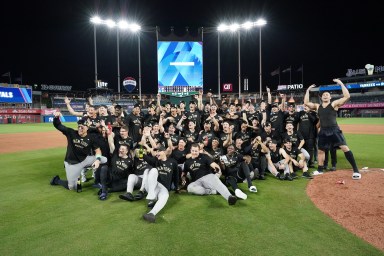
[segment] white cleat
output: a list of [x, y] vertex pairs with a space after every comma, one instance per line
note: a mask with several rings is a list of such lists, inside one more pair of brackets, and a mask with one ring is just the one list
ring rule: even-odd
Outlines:
[[236, 197], [240, 198], [241, 199], [245, 200], [247, 199], [247, 195], [240, 190], [241, 189], [236, 189], [235, 192]]
[[249, 186], [249, 191], [255, 193], [257, 192], [257, 190], [256, 186], [251, 186], [250, 188]]
[[323, 173], [324, 172], [320, 172], [316, 170], [316, 172], [315, 170], [312, 174], [313, 176], [322, 175]]
[[361, 179], [361, 174], [359, 173], [354, 172], [352, 176], [352, 179], [357, 180]]

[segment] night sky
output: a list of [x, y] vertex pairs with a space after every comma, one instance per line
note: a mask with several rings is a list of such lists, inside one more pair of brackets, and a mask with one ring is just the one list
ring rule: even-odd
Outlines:
[[[160, 33], [168, 34], [172, 25], [176, 34], [183, 34], [187, 25], [192, 35], [201, 26], [207, 31], [218, 26], [223, 21], [229, 23], [233, 21], [243, 22], [263, 18], [269, 23], [262, 29], [262, 53], [263, 85], [275, 90], [279, 82], [278, 76], [273, 77], [269, 74], [278, 67], [282, 70], [291, 66], [291, 84], [302, 83], [301, 72], [296, 72], [300, 65], [304, 66], [304, 82], [305, 88], [313, 83], [320, 85], [331, 84], [333, 78], [344, 77], [348, 69], [362, 69], [368, 63], [379, 66], [384, 66], [382, 9], [379, 5], [380, 1], [364, 1], [357, 4], [350, 1], [168, 1], [150, 1], [146, 0], [134, 1], [49, 1], [2, 1], [1, 6], [0, 75], [10, 71], [13, 80], [22, 73], [24, 84], [72, 85], [74, 90], [84, 90], [94, 86], [94, 48], [93, 25], [89, 20], [96, 13], [102, 18], [111, 18], [116, 20], [121, 17], [141, 24], [145, 31], [141, 32], [142, 93], [157, 93], [156, 34], [149, 31], [158, 25]], [[109, 87], [117, 92], [117, 63], [116, 30], [103, 26], [97, 28], [97, 46], [98, 78], [109, 83]], [[249, 91], [259, 91], [259, 30], [255, 27], [252, 31], [241, 33], [241, 76], [249, 78]], [[221, 82], [233, 83], [236, 89], [238, 85], [238, 44], [237, 37], [228, 33], [220, 35], [221, 59]], [[128, 32], [120, 33], [120, 64], [121, 80], [128, 76], [138, 79], [138, 36]], [[217, 91], [218, 56], [217, 51], [217, 32], [204, 33], [204, 87]], [[280, 75], [280, 84], [290, 84], [290, 76], [288, 71]], [[8, 82], [8, 77], [0, 77], [0, 82]]]

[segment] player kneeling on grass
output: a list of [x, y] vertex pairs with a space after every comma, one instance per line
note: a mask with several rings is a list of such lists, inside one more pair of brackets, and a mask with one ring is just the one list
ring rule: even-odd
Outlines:
[[[83, 169], [91, 166], [94, 168], [98, 168], [100, 164], [103, 164], [107, 162], [107, 158], [102, 156], [100, 148], [95, 137], [88, 134], [88, 127], [85, 120], [78, 120], [78, 130], [75, 130], [62, 125], [59, 118], [61, 114], [60, 112], [55, 112], [53, 122], [54, 127], [65, 135], [67, 139], [67, 148], [64, 163], [67, 180], [61, 180], [59, 176], [57, 175], [53, 177], [50, 183], [52, 185], [61, 185], [70, 190], [76, 190], [77, 186], [77, 181], [80, 176]], [[94, 151], [96, 155], [92, 155]]]
[[[133, 171], [133, 162], [129, 155], [129, 145], [125, 144], [121, 144], [118, 150], [118, 154], [114, 154], [111, 160], [110, 167], [103, 165], [95, 172], [100, 172], [101, 189], [99, 192], [99, 200], [106, 200], [107, 198], [108, 192], [113, 192], [122, 191], [126, 190], [127, 186], [127, 181], [128, 177]], [[115, 149], [110, 144], [111, 149], [112, 153]]]
[[[283, 148], [277, 147], [277, 142], [274, 140], [272, 140], [268, 142], [270, 151], [267, 155], [268, 166], [268, 170], [277, 178], [281, 180], [287, 180], [291, 181], [293, 180], [291, 176], [290, 175], [290, 171], [289, 164], [290, 158]], [[283, 171], [283, 175], [279, 172]]]
[[[167, 158], [166, 150], [162, 145], [158, 148], [152, 149], [150, 150], [155, 157], [144, 155], [144, 159], [149, 165], [153, 167], [149, 172], [144, 172], [143, 178], [143, 182], [145, 189], [148, 193], [146, 198], [148, 201], [147, 208], [152, 208], [149, 212], [143, 215], [144, 220], [153, 223], [156, 219], [156, 215], [159, 211], [163, 209], [166, 204], [169, 197], [169, 192], [171, 189], [172, 184], [178, 184], [178, 165], [175, 159]], [[177, 192], [178, 188], [176, 185], [175, 189]]]
[[192, 182], [187, 186], [187, 191], [192, 194], [203, 195], [216, 194], [218, 193], [222, 196], [227, 200], [229, 205], [233, 205], [237, 202], [237, 197], [232, 195], [227, 188], [221, 181], [211, 170], [212, 167], [216, 172], [221, 171], [219, 165], [214, 162], [210, 157], [205, 154], [200, 154], [200, 149], [198, 144], [194, 143], [191, 147], [191, 158], [187, 159], [184, 165], [184, 170], [181, 177], [183, 186], [186, 182], [186, 176], [189, 172]]
[[243, 155], [235, 153], [235, 148], [232, 144], [227, 147], [227, 154], [221, 157], [220, 160], [221, 166], [223, 170], [223, 174], [225, 175], [225, 179], [226, 183], [232, 187], [234, 191], [236, 196], [244, 200], [247, 199], [247, 195], [241, 191], [237, 184], [237, 183], [242, 182], [246, 179], [248, 186], [250, 192], [257, 192], [256, 187], [252, 183], [249, 166], [246, 162]]
[[304, 153], [301, 152], [297, 147], [293, 146], [292, 147], [292, 142], [288, 139], [284, 139], [284, 148], [285, 152], [289, 155], [291, 160], [290, 159], [289, 165], [291, 176], [295, 178], [297, 177], [296, 171], [297, 171], [302, 168], [303, 172], [302, 178], [306, 178], [311, 179], [314, 178], [309, 174], [306, 159]]

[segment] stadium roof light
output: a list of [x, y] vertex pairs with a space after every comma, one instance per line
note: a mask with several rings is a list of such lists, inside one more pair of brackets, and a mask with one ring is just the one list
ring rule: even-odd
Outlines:
[[257, 20], [254, 24], [257, 26], [263, 26], [267, 24], [266, 20], [260, 18], [260, 19]]

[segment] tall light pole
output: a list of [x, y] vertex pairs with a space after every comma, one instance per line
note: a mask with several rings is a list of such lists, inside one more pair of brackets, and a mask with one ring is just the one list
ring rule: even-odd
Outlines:
[[218, 95], [220, 101], [221, 99], [221, 80], [220, 63], [220, 33], [218, 33]]
[[262, 99], [262, 43], [261, 32], [262, 26], [266, 25], [267, 22], [263, 19], [260, 19], [255, 22], [256, 27], [257, 26], [259, 26], [259, 87], [260, 99]]
[[116, 29], [116, 33], [117, 39], [116, 38], [117, 44], [117, 77], [118, 93], [120, 97], [120, 91], [121, 93], [120, 86], [120, 70], [119, 53], [119, 29]]
[[97, 88], [98, 73], [97, 70], [97, 48], [96, 31], [96, 25], [101, 23], [101, 19], [97, 16], [95, 16], [91, 18], [91, 21], [94, 25], [94, 53], [95, 71], [95, 87]]
[[[238, 32], [238, 67], [239, 99], [241, 96], [241, 59], [240, 52], [241, 54], [240, 47], [240, 29], [244, 29], [248, 30], [256, 26], [260, 27], [259, 34], [260, 39], [259, 37], [260, 42], [259, 46], [259, 50], [260, 58], [259, 56], [260, 66], [259, 70], [260, 88], [260, 95], [261, 97], [262, 89], [262, 66], [261, 45], [261, 27], [265, 25], [266, 21], [264, 19], [260, 19], [255, 22], [246, 22], [242, 24], [239, 25], [235, 23], [231, 25], [222, 24], [217, 27], [218, 32], [226, 31], [229, 30], [233, 32]], [[220, 36], [218, 36], [218, 49], [220, 48]], [[220, 55], [220, 50], [218, 50], [218, 54]], [[220, 61], [219, 63], [219, 72], [220, 70]], [[218, 60], [220, 60], [220, 56], [219, 56], [218, 55]]]
[[[118, 90], [119, 96], [121, 91], [120, 86], [120, 77], [119, 44], [120, 30], [130, 29], [132, 32], [136, 32], [140, 30], [141, 28], [140, 26], [135, 23], [130, 23], [130, 24], [123, 20], [117, 23], [111, 19], [103, 20], [96, 16], [92, 18], [91, 17], [91, 22], [95, 25], [94, 30], [95, 52], [95, 80], [97, 80], [97, 73], [96, 40], [96, 25], [101, 24], [108, 26], [110, 28], [116, 28], [117, 53], [117, 80]], [[141, 98], [141, 71], [140, 50], [140, 35], [139, 38], [139, 86], [140, 100]]]
[[238, 30], [238, 78], [239, 94], [239, 101], [241, 97], [241, 59], [240, 42], [240, 30]]
[[140, 46], [140, 34], [139, 32], [137, 33], [138, 39], [138, 58], [139, 64], [138, 62], [139, 66], [139, 96], [140, 102], [142, 98], [141, 93], [141, 61]]

